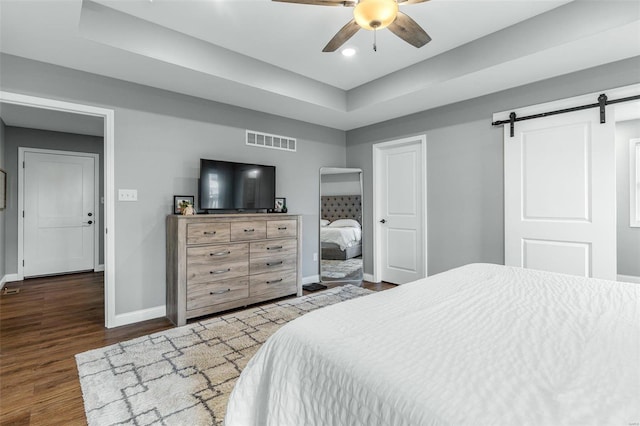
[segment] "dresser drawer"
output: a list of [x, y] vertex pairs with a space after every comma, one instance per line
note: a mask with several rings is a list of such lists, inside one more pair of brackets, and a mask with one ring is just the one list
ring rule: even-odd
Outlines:
[[258, 240], [266, 238], [266, 221], [250, 221], [246, 222], [239, 222], [231, 223], [231, 241], [237, 241]]
[[296, 270], [297, 260], [297, 256], [289, 254], [276, 255], [278, 254], [272, 256], [259, 258], [250, 258], [250, 275], [272, 272], [292, 270]]
[[293, 237], [297, 236], [297, 220], [278, 220], [276, 221], [267, 221], [267, 238]]
[[248, 243], [243, 243], [239, 244], [234, 244], [212, 245], [197, 247], [191, 247], [187, 248], [187, 284], [207, 282], [248, 275], [249, 271], [249, 247]]
[[230, 242], [230, 223], [193, 223], [187, 225], [187, 245], [196, 244], [201, 244], [225, 242]]
[[297, 240], [293, 239], [283, 240], [268, 241], [254, 242], [250, 243], [250, 258], [254, 259], [277, 256], [295, 256], [297, 249]]
[[192, 310], [214, 305], [233, 301], [249, 297], [249, 280], [245, 277], [243, 278], [235, 278], [212, 282], [192, 284], [187, 285], [187, 310]]
[[295, 270], [288, 270], [290, 271], [263, 273], [265, 274], [254, 275], [250, 277], [250, 297], [263, 297], [267, 299], [289, 295], [297, 292], [297, 275]]

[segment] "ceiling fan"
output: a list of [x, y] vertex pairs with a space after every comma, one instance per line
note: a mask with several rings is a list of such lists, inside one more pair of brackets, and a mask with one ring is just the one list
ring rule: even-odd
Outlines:
[[419, 48], [431, 41], [430, 36], [409, 16], [398, 10], [398, 5], [421, 3], [429, 0], [272, 0], [279, 2], [314, 5], [354, 7], [354, 18], [341, 29], [336, 34], [323, 49], [323, 52], [334, 52], [348, 40], [361, 28], [374, 31], [374, 51], [377, 50], [375, 39], [375, 31], [387, 27], [396, 35], [408, 43]]

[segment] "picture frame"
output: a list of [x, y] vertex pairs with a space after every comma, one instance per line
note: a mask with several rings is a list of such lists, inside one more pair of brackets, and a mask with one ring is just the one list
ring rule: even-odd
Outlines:
[[281, 213], [286, 205], [286, 198], [278, 197], [275, 198], [274, 212]]
[[0, 169], [0, 210], [4, 210], [6, 207], [7, 184], [7, 172], [2, 169]]
[[191, 206], [194, 206], [194, 202], [195, 198], [193, 195], [174, 195], [173, 199], [174, 213], [175, 214], [182, 214], [182, 210], [181, 203], [190, 203]]

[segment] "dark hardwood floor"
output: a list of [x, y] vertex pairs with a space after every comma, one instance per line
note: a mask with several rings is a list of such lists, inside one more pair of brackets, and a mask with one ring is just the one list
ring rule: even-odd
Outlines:
[[[5, 290], [20, 289], [17, 294], [5, 294], [4, 288], [0, 297], [0, 425], [78, 425], [86, 424], [82, 397], [74, 355], [92, 349], [109, 345], [173, 327], [166, 317], [111, 329], [104, 328], [103, 273], [82, 273], [78, 274], [33, 279], [5, 284]], [[392, 284], [363, 282], [363, 287], [378, 291], [396, 287]]]
[[0, 299], [0, 415], [2, 425], [64, 425], [86, 424], [82, 397], [78, 379], [74, 355], [78, 353], [169, 328], [173, 326], [167, 319], [157, 319], [133, 325], [110, 329], [104, 328], [103, 273], [83, 273], [70, 275], [33, 279], [7, 284], [4, 289], [21, 289], [18, 294], [1, 294]]

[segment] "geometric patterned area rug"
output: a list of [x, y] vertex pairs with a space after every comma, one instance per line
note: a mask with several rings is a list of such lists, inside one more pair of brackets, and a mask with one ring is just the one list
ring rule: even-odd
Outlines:
[[322, 307], [371, 293], [371, 291], [350, 284], [321, 292], [235, 312], [101, 348], [78, 354], [76, 358], [88, 424], [92, 426], [113, 425], [222, 425], [229, 395], [242, 370], [266, 339], [286, 323], [306, 313]]
[[322, 277], [326, 278], [335, 279], [344, 278], [363, 268], [363, 262], [361, 257], [357, 258], [353, 258], [345, 260], [328, 260], [324, 259], [321, 261]]

